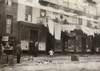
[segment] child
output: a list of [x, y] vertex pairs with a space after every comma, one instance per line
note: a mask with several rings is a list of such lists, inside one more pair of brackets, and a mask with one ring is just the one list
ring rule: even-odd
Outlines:
[[52, 51], [51, 49], [49, 52], [50, 57], [53, 57], [54, 53], [53, 49]]

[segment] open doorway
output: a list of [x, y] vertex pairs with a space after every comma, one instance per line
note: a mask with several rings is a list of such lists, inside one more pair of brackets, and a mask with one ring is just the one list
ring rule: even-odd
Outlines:
[[29, 53], [30, 55], [34, 55], [36, 51], [37, 53], [38, 51], [38, 47], [36, 50], [35, 48], [35, 44], [38, 40], [38, 30], [30, 30], [30, 40], [31, 42], [29, 44]]

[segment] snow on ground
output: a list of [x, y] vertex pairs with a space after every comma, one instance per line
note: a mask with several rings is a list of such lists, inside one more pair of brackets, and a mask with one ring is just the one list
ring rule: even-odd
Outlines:
[[0, 69], [0, 71], [100, 71], [100, 56], [98, 55], [99, 56], [95, 55], [91, 55], [87, 57], [81, 57], [80, 55], [79, 60], [80, 61], [71, 61], [71, 56], [56, 56], [52, 58], [51, 58], [47, 56], [40, 57], [34, 58], [33, 62], [32, 60], [28, 61], [27, 59], [28, 59], [27, 55], [26, 57], [22, 57], [21, 62], [21, 64], [16, 64], [16, 63], [12, 66], [6, 66], [4, 67], [3, 65]]

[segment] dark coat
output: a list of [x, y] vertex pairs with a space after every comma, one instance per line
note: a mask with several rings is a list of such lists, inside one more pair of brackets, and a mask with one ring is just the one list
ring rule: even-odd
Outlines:
[[22, 50], [20, 45], [17, 45], [16, 49], [17, 47], [16, 52], [17, 56], [18, 54], [22, 54]]

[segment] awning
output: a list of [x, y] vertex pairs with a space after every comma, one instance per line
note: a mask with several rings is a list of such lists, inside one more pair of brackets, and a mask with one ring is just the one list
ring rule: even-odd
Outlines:
[[0, 33], [0, 36], [4, 36], [15, 37], [15, 35], [7, 33]]
[[37, 24], [26, 21], [18, 21], [18, 23], [19, 27], [26, 26], [27, 27], [38, 28], [45, 27], [41, 24], [38, 24], [37, 22]]

